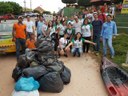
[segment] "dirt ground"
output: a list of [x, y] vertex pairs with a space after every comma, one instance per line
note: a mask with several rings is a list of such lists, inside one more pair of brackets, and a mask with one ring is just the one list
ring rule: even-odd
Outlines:
[[[40, 92], [40, 96], [107, 96], [107, 92], [106, 91], [102, 80], [100, 74], [100, 65], [97, 61], [96, 59], [92, 58], [93, 57], [87, 54], [86, 55], [84, 54], [83, 56], [79, 58], [77, 57], [67, 57], [69, 58], [62, 57], [61, 59], [65, 64], [68, 68], [70, 68], [72, 75], [71, 79], [71, 83], [70, 84], [65, 86], [63, 91], [62, 92], [57, 94], [55, 93], [44, 93]], [[12, 71], [14, 68], [16, 64], [16, 62], [15, 55], [13, 54], [9, 55], [0, 56], [0, 96], [11, 96], [12, 90], [13, 92], [14, 84], [15, 84], [13, 79], [11, 77]]]

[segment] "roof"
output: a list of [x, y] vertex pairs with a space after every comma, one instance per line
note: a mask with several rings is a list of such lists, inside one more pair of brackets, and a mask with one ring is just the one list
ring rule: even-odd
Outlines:
[[38, 7], [33, 10], [35, 10], [41, 12], [39, 13], [43, 13], [45, 10], [39, 6]]

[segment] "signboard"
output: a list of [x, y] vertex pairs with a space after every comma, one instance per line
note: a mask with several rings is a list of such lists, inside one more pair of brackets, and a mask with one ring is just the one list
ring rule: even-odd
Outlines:
[[53, 19], [53, 15], [45, 14], [43, 14], [43, 18], [44, 17], [46, 21], [52, 21]]
[[123, 4], [121, 12], [123, 14], [128, 14], [128, 0], [124, 0], [123, 3]]

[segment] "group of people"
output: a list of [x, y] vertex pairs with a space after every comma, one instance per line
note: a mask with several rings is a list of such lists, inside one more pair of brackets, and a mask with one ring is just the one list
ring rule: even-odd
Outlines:
[[31, 19], [31, 17], [27, 16], [27, 21], [23, 21], [23, 17], [22, 19], [21, 15], [18, 19], [18, 23], [15, 23], [13, 27], [13, 41], [15, 41], [16, 45], [16, 51], [17, 59], [19, 58], [20, 54], [20, 50], [21, 46], [23, 50], [22, 52], [24, 53], [26, 47], [31, 49], [35, 48], [35, 45], [34, 45], [36, 41], [35, 37], [37, 36], [37, 39], [39, 36], [44, 37], [42, 38], [48, 37], [54, 40], [55, 43], [54, 48], [57, 53], [61, 56], [62, 55], [66, 57], [68, 57], [68, 56], [71, 52], [73, 56], [77, 56], [80, 57], [82, 53], [87, 53], [89, 52], [90, 44], [92, 44], [95, 52], [98, 54], [100, 50], [100, 40], [104, 41], [103, 42], [103, 56], [106, 56], [107, 54], [107, 43], [111, 53], [111, 58], [114, 58], [115, 53], [112, 44], [112, 39], [114, 35], [115, 37], [117, 33], [117, 29], [116, 24], [112, 19], [113, 19], [113, 16], [109, 14], [104, 14], [101, 10], [95, 11], [93, 13], [88, 10], [84, 10], [82, 14], [71, 16], [71, 18], [64, 16], [56, 15], [58, 16], [53, 16], [53, 20], [49, 21], [46, 21], [44, 17], [43, 19], [43, 16], [39, 16], [37, 17], [35, 22], [34, 23]]

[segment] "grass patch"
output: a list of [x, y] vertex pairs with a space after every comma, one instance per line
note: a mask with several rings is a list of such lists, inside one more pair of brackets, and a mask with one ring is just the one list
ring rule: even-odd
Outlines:
[[[113, 44], [116, 54], [114, 60], [113, 58], [113, 62], [114, 62], [120, 66], [121, 67], [122, 67], [121, 64], [124, 63], [125, 63], [126, 58], [126, 54], [128, 50], [128, 34], [126, 33], [120, 33], [120, 35], [116, 37], [117, 38], [113, 40]], [[127, 70], [128, 73], [128, 69], [124, 68], [126, 70]]]

